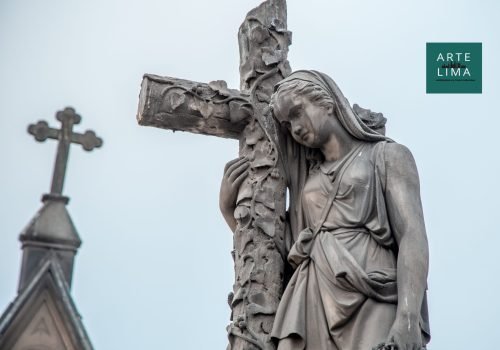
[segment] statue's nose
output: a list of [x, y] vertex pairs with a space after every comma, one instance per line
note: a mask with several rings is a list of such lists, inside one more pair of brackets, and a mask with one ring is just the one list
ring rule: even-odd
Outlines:
[[297, 136], [301, 136], [303, 129], [301, 125], [297, 124], [294, 124], [292, 128], [292, 132]]

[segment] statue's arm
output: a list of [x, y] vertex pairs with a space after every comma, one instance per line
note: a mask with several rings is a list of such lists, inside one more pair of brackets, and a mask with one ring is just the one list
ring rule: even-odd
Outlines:
[[389, 218], [393, 232], [399, 247], [397, 262], [398, 301], [396, 318], [388, 340], [394, 339], [401, 349], [420, 349], [422, 345], [419, 323], [421, 306], [427, 283], [429, 252], [422, 207], [420, 196], [420, 190], [418, 173], [414, 159], [411, 153], [405, 146], [395, 143], [388, 143], [385, 149], [386, 181], [386, 201]]

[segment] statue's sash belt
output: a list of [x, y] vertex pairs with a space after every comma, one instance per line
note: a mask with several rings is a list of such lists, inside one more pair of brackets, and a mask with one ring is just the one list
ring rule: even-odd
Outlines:
[[292, 247], [288, 256], [288, 261], [295, 267], [308, 262], [311, 258], [315, 263], [316, 267], [333, 283], [346, 291], [362, 293], [366, 296], [381, 302], [397, 303], [397, 293], [396, 272], [396, 268], [385, 268], [367, 272], [362, 268], [348, 250], [335, 236], [342, 233], [351, 232], [354, 234], [371, 234], [364, 228], [360, 228], [350, 229], [342, 228], [330, 231], [322, 231], [315, 235], [309, 227], [300, 232], [296, 242]]

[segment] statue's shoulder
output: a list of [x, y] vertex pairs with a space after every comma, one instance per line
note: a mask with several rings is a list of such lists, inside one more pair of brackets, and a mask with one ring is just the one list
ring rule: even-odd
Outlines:
[[387, 142], [383, 147], [384, 158], [387, 166], [401, 166], [406, 164], [415, 162], [412, 154], [408, 147], [402, 144], [394, 142]]
[[416, 184], [419, 182], [417, 169], [415, 160], [409, 148], [404, 145], [394, 142], [387, 142], [384, 147], [383, 155], [382, 155], [384, 167], [385, 178], [387, 183], [389, 178], [401, 182], [401, 181]]

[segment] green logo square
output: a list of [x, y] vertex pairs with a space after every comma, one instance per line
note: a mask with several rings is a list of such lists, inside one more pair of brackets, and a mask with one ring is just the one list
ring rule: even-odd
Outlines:
[[426, 93], [482, 93], [482, 43], [427, 43], [426, 48]]

